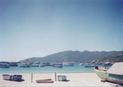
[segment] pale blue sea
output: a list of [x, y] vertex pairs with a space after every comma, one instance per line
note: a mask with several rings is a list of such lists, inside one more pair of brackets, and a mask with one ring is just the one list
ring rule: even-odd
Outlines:
[[4, 68], [0, 68], [0, 73], [28, 73], [32, 72], [37, 73], [52, 73], [56, 72], [63, 73], [84, 73], [88, 72], [89, 73], [94, 72], [94, 68], [86, 68], [83, 66], [81, 66], [77, 64], [71, 67], [69, 66], [65, 66], [62, 68], [58, 68], [49, 66], [43, 67], [32, 67], [26, 68], [16, 67]]

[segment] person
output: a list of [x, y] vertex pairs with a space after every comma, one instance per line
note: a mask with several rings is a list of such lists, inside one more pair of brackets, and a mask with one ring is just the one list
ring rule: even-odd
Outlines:
[[98, 70], [100, 68], [97, 66], [94, 68]]

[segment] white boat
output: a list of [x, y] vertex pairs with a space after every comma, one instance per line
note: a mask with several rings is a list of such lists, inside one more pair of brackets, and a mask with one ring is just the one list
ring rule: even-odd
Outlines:
[[118, 62], [120, 63], [115, 63], [112, 67], [107, 70], [102, 69], [98, 68], [95, 69], [97, 75], [104, 81], [110, 82], [118, 84], [123, 85], [123, 62]]

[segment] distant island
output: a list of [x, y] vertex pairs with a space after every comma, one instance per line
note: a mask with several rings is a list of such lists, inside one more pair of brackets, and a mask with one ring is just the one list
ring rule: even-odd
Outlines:
[[34, 57], [23, 60], [21, 60], [17, 62], [7, 62], [3, 61], [5, 62], [1, 61], [0, 63], [0, 67], [3, 63], [3, 65], [5, 64], [7, 65], [3, 67], [7, 67], [9, 65], [14, 66], [18, 66], [19, 64], [25, 66], [25, 65], [27, 66], [34, 65], [32, 66], [37, 66], [38, 64], [49, 65], [51, 65], [48, 63], [54, 64], [69, 63], [92, 63], [90, 64], [94, 63], [92, 64], [103, 63], [108, 62], [112, 63], [119, 62], [123, 62], [123, 51], [81, 51], [83, 52], [79, 51], [75, 51], [67, 50], [69, 51], [64, 51], [56, 53], [43, 57]]

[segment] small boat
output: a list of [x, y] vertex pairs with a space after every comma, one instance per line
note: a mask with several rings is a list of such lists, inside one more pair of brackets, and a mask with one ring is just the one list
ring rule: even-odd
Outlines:
[[0, 62], [0, 68], [9, 68], [10, 66], [10, 64], [6, 62]]
[[19, 63], [18, 66], [22, 68], [26, 68], [30, 67], [30, 65], [25, 63]]
[[8, 62], [11, 68], [12, 67], [17, 67], [19, 62]]
[[110, 62], [105, 62], [104, 65], [107, 66], [112, 66], [114, 64]]
[[63, 64], [53, 64], [52, 66], [54, 67], [61, 68], [63, 67]]
[[48, 62], [40, 64], [40, 67], [50, 66], [51, 64]]
[[64, 61], [63, 66], [74, 66], [74, 63], [70, 62], [65, 62]]
[[51, 79], [43, 79], [39, 80], [36, 80], [36, 83], [53, 83], [55, 82]]
[[32, 67], [39, 67], [39, 64], [35, 63], [30, 66]]
[[123, 62], [119, 62], [121, 63], [115, 63], [112, 67], [107, 70], [96, 67], [95, 70], [96, 74], [101, 78], [101, 80], [114, 83], [117, 84], [123, 85], [123, 70], [122, 65], [123, 67]]
[[15, 75], [3, 74], [2, 77], [3, 75], [3, 80], [14, 81], [19, 81], [17, 82], [21, 81], [25, 81], [22, 79], [22, 75]]
[[83, 63], [78, 64], [81, 66], [82, 66], [85, 64]]
[[93, 64], [85, 64], [84, 67], [87, 68], [92, 68], [96, 66]]

